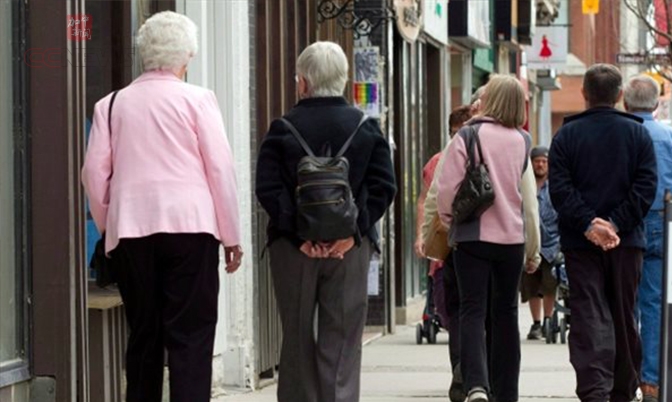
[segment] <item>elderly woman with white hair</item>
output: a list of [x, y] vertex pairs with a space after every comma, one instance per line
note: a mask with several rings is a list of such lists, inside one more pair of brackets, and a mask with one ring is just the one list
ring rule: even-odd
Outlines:
[[137, 43], [145, 72], [128, 86], [105, 97], [96, 104], [90, 139], [82, 172], [82, 179], [96, 226], [105, 236], [105, 249], [111, 260], [123, 301], [130, 330], [126, 363], [127, 402], [160, 402], [162, 398], [164, 367], [164, 349], [168, 351], [170, 378], [170, 401], [175, 402], [210, 402], [213, 350], [217, 313], [219, 285], [219, 244], [224, 246], [228, 273], [238, 270], [242, 258], [234, 162], [214, 92], [183, 82], [188, 63], [197, 50], [197, 27], [188, 17], [172, 12], [162, 12], [150, 17], [139, 30]]
[[[269, 215], [268, 238], [272, 274], [283, 327], [283, 341], [280, 364], [278, 402], [354, 402], [359, 401], [361, 360], [361, 340], [367, 312], [367, 274], [372, 252], [378, 248], [378, 236], [375, 225], [392, 202], [397, 190], [389, 146], [374, 119], [363, 119], [363, 113], [348, 104], [343, 94], [348, 77], [348, 61], [342, 49], [333, 42], [317, 42], [305, 49], [298, 58], [296, 66], [299, 101], [284, 117], [273, 122], [260, 149], [257, 166], [256, 193], [258, 200]], [[316, 239], [306, 235], [305, 223], [299, 217], [314, 212], [330, 201], [300, 203], [305, 188], [322, 186], [325, 193], [341, 191], [335, 187], [348, 186], [356, 207], [356, 219], [350, 232], [340, 238]], [[332, 180], [310, 180], [310, 175], [297, 173], [297, 167], [309, 150], [319, 157], [334, 155], [345, 146], [344, 156], [349, 164], [349, 175], [340, 184]], [[297, 188], [299, 176], [307, 181]], [[313, 333], [317, 309], [317, 334]], [[318, 227], [324, 222], [318, 221], [310, 223]]]

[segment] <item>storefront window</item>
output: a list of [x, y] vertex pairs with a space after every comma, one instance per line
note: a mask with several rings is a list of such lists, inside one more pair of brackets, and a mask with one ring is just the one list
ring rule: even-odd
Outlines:
[[20, 150], [22, 145], [18, 139], [17, 122], [15, 116], [16, 105], [23, 101], [17, 94], [20, 84], [16, 82], [16, 46], [19, 40], [14, 16], [18, 13], [19, 2], [0, 0], [0, 387], [21, 380], [27, 373], [25, 366], [24, 324], [23, 264], [22, 251], [24, 247], [22, 243], [23, 224], [21, 200], [25, 197], [20, 197], [23, 187]]

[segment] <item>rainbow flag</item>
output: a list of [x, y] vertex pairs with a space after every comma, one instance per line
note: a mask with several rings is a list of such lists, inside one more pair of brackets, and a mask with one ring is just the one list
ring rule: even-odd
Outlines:
[[354, 100], [357, 105], [367, 105], [376, 104], [378, 100], [378, 84], [376, 83], [356, 82], [358, 83], [354, 83]]

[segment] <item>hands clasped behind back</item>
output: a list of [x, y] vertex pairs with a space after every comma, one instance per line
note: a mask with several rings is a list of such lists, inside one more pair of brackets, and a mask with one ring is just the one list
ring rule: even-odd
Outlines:
[[307, 256], [311, 258], [326, 258], [343, 259], [345, 254], [353, 248], [355, 244], [353, 236], [348, 238], [338, 240], [331, 242], [319, 242], [305, 241], [299, 249]]
[[616, 229], [612, 223], [601, 218], [595, 218], [586, 232], [585, 235], [592, 243], [606, 251], [616, 248], [620, 243], [620, 238], [617, 234]]

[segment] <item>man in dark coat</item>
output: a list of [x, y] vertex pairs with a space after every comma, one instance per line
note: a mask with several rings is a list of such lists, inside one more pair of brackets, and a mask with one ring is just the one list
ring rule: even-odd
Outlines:
[[549, 189], [553, 204], [559, 216], [559, 225], [570, 288], [571, 328], [569, 341], [570, 359], [577, 376], [577, 394], [582, 402], [629, 402], [634, 398], [639, 382], [642, 352], [634, 312], [643, 261], [645, 238], [643, 220], [655, 199], [657, 182], [656, 159], [652, 142], [640, 118], [613, 108], [622, 96], [622, 75], [616, 67], [608, 64], [598, 64], [589, 68], [584, 77], [582, 92], [586, 101], [587, 111], [566, 118], [552, 144], [550, 155]]

